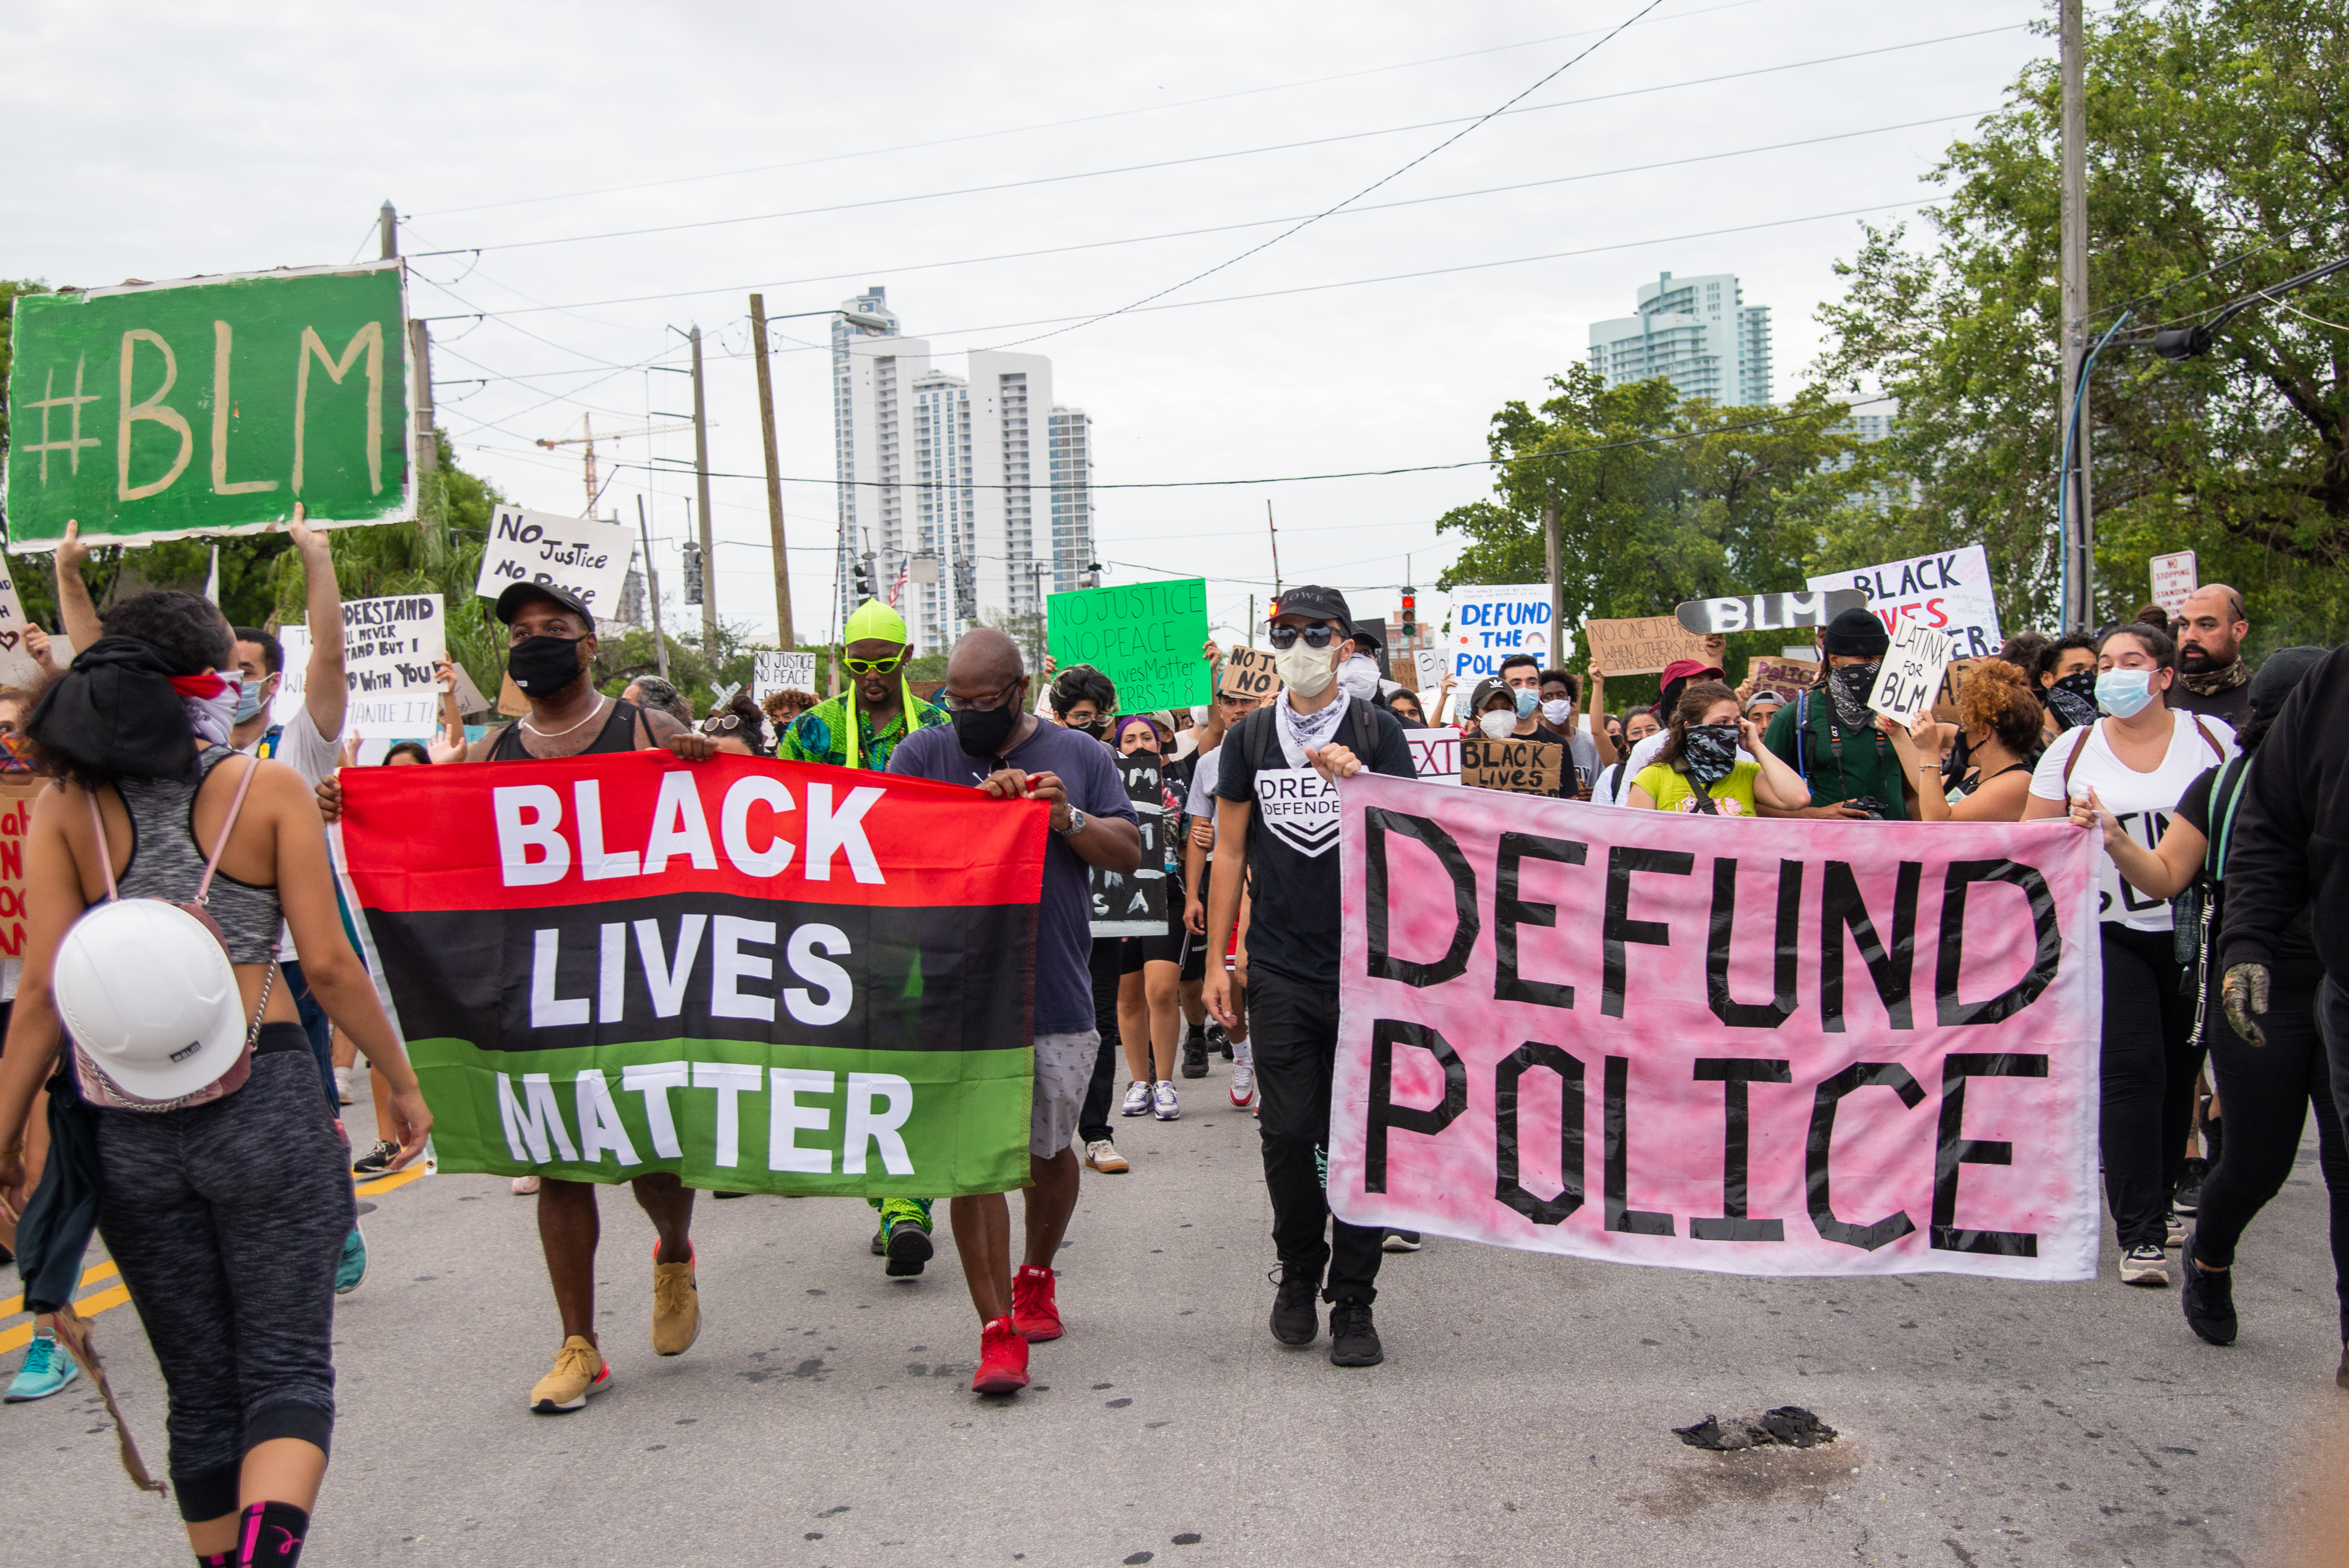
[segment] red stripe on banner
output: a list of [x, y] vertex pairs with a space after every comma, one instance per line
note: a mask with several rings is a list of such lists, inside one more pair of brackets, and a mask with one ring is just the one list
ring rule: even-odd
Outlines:
[[414, 768], [344, 769], [343, 850], [362, 906], [389, 912], [540, 908], [681, 892], [715, 892], [787, 901], [878, 906], [1009, 905], [1038, 902], [1050, 814], [1045, 802], [989, 800], [974, 789], [894, 775], [725, 754], [698, 764], [656, 750], [554, 760]]

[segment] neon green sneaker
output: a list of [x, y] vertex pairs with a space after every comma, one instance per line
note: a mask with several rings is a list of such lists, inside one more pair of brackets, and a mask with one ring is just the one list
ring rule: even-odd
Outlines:
[[910, 1277], [921, 1274], [934, 1252], [931, 1237], [931, 1200], [892, 1198], [879, 1201], [880, 1224], [872, 1243], [872, 1252], [887, 1259], [885, 1274], [890, 1277]]

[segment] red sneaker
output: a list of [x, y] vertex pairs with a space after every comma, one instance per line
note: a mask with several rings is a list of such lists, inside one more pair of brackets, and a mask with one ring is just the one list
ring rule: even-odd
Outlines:
[[1008, 1315], [988, 1322], [983, 1326], [980, 1362], [971, 1385], [974, 1392], [983, 1394], [1004, 1394], [1017, 1391], [1028, 1385], [1029, 1344]]
[[1056, 1276], [1051, 1268], [1024, 1264], [1014, 1276], [1011, 1322], [1029, 1342], [1056, 1340], [1065, 1331], [1056, 1305]]

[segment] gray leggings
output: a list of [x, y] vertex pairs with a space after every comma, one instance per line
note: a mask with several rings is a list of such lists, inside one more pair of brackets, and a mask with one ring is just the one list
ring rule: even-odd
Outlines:
[[225, 1099], [181, 1111], [99, 1111], [101, 1184], [98, 1222], [162, 1370], [168, 1391], [169, 1468], [183, 1519], [199, 1522], [236, 1511], [240, 1465], [247, 1450], [264, 1440], [292, 1437], [328, 1448], [334, 1416], [332, 1332], [336, 1268], [357, 1214], [343, 1138], [322, 1105], [318, 1071], [298, 1025], [264, 1025], [247, 1084]]

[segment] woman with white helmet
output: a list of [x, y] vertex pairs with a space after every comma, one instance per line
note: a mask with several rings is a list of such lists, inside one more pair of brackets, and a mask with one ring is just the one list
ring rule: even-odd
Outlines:
[[231, 627], [203, 598], [165, 591], [126, 599], [35, 710], [28, 729], [57, 780], [36, 803], [26, 850], [26, 962], [0, 1059], [0, 1190], [20, 1179], [27, 1109], [65, 1042], [53, 1097], [68, 1084], [94, 1118], [98, 1225], [140, 1316], [169, 1387], [170, 1475], [200, 1563], [295, 1565], [326, 1466], [334, 1412], [331, 1337], [336, 1268], [354, 1216], [347, 1153], [274, 954], [282, 913], [326, 1011], [391, 1081], [391, 1119], [406, 1161], [421, 1151], [430, 1122], [411, 1068], [339, 923], [324, 830], [309, 786], [287, 765], [243, 758], [223, 745], [238, 698]]

